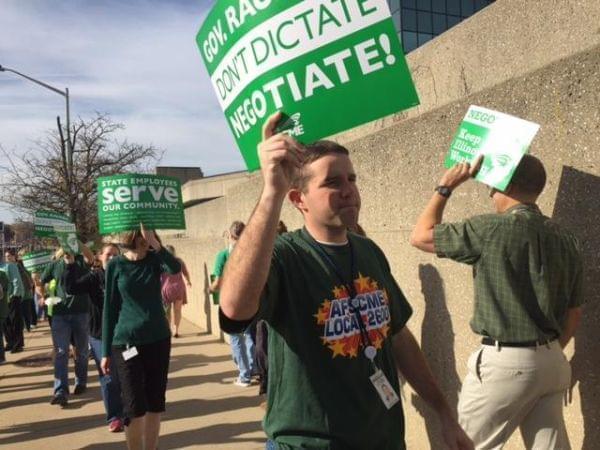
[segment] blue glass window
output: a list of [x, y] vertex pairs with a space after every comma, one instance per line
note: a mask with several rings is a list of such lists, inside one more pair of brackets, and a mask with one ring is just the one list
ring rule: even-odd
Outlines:
[[418, 14], [418, 32], [432, 33], [432, 17], [431, 19], [432, 14], [428, 12], [423, 12], [419, 11]]
[[418, 44], [417, 37], [417, 33], [413, 32], [402, 31], [402, 41], [405, 53], [407, 53], [417, 48]]
[[433, 14], [433, 32], [436, 36], [442, 33], [447, 30], [446, 19], [446, 15], [440, 14]]
[[430, 34], [422, 33], [418, 33], [418, 45], [420, 46], [431, 40], [434, 37]]
[[447, 0], [447, 13], [459, 16], [460, 14], [460, 0]]
[[432, 10], [433, 12], [442, 13], [446, 13], [446, 0], [432, 0]]
[[402, 8], [402, 29], [409, 31], [417, 31], [417, 15], [414, 10], [406, 9]]
[[474, 9], [473, 0], [462, 0], [461, 9], [461, 15], [466, 18], [470, 16], [474, 13]]

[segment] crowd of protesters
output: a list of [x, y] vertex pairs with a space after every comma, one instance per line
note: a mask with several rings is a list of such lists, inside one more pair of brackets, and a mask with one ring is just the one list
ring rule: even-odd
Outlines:
[[[472, 330], [481, 337], [481, 344], [470, 357], [457, 411], [447, 402], [417, 342], [407, 326], [413, 309], [395, 280], [383, 251], [368, 237], [358, 223], [360, 196], [348, 149], [326, 140], [303, 146], [287, 135], [275, 133], [277, 114], [268, 120], [259, 149], [264, 185], [260, 199], [247, 224], [235, 220], [227, 230], [227, 245], [217, 256], [208, 292], [218, 306], [220, 328], [229, 335], [233, 360], [239, 372], [233, 383], [244, 388], [259, 383], [261, 394], [266, 394], [265, 416], [266, 448], [404, 449], [404, 424], [398, 371], [439, 417], [445, 446], [452, 449], [501, 448], [518, 427], [528, 448], [570, 449], [562, 409], [562, 394], [570, 385], [570, 368], [562, 351], [577, 330], [583, 305], [581, 252], [574, 236], [543, 215], [535, 204], [547, 181], [542, 162], [525, 154], [506, 191], [490, 190], [495, 212], [454, 223], [443, 223], [443, 211], [452, 192], [477, 173], [482, 160], [456, 165], [443, 175], [414, 227], [410, 241], [416, 248], [474, 266], [475, 304]], [[0, 331], [7, 343], [0, 348], [0, 363], [5, 362], [5, 350], [16, 354], [24, 349], [24, 329], [33, 330], [43, 314], [50, 316], [54, 356], [54, 384], [51, 403], [65, 407], [70, 397], [87, 391], [89, 351], [97, 366], [109, 431], [125, 431], [128, 449], [155, 449], [158, 445], [161, 416], [165, 409], [172, 336], [178, 338], [182, 308], [187, 302], [186, 288], [192, 285], [189, 272], [173, 247], [163, 246], [156, 232], [141, 228], [115, 236], [94, 255], [82, 243], [80, 255], [61, 248], [41, 273], [28, 274], [14, 251], [7, 251], [0, 269]], [[285, 197], [301, 214], [305, 226], [290, 233], [278, 217]], [[75, 363], [75, 385], [69, 387], [68, 362], [71, 346]], [[53, 297], [52, 308], [36, 309], [36, 298], [39, 307]]]

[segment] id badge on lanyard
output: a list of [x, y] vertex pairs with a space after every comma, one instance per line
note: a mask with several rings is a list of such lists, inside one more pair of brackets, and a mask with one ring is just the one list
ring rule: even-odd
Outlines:
[[131, 347], [127, 346], [126, 350], [123, 351], [122, 354], [124, 360], [127, 361], [138, 355], [137, 347], [133, 346]]

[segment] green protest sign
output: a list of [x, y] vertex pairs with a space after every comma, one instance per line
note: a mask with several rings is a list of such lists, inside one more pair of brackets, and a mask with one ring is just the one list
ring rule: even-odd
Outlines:
[[71, 223], [70, 218], [64, 214], [45, 210], [39, 210], [35, 212], [34, 219], [34, 235], [40, 237], [56, 237], [55, 229], [55, 225], [58, 224]]
[[42, 272], [45, 267], [52, 261], [53, 252], [50, 250], [40, 250], [27, 253], [22, 257], [23, 264], [26, 270], [31, 273]]
[[122, 174], [98, 178], [98, 208], [99, 230], [100, 234], [108, 234], [138, 229], [142, 222], [147, 229], [185, 229], [185, 221], [180, 180], [171, 177], [143, 174]]
[[64, 214], [45, 210], [37, 210], [34, 216], [34, 235], [40, 237], [54, 237], [58, 239], [61, 246], [66, 250], [76, 254], [80, 253], [79, 245], [77, 237], [75, 224], [71, 222], [70, 218]]
[[69, 224], [62, 227], [56, 227], [56, 236], [62, 248], [74, 254], [79, 254], [80, 252], [79, 243], [76, 232], [74, 224]]
[[504, 192], [509, 183], [519, 162], [528, 149], [539, 128], [538, 124], [496, 111], [481, 107], [471, 105], [467, 112], [455, 135], [445, 159], [445, 167], [449, 168], [460, 162], [471, 162], [481, 154], [485, 155], [482, 165], [475, 179]]
[[259, 169], [256, 147], [261, 138], [261, 127], [268, 116], [278, 110], [283, 110], [289, 123], [284, 128], [299, 141], [307, 143], [417, 105], [419, 101], [385, 0], [219, 0], [208, 15], [197, 35], [196, 40], [221, 106], [249, 170]]

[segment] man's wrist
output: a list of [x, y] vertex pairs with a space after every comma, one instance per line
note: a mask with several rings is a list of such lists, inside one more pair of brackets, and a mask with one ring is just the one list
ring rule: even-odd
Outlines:
[[274, 203], [279, 203], [283, 204], [283, 200], [284, 201], [287, 194], [287, 190], [281, 190], [271, 187], [265, 187], [263, 190], [259, 201], [273, 204]]
[[434, 189], [434, 191], [438, 193], [441, 196], [447, 199], [451, 196], [453, 189], [453, 188], [448, 185], [442, 184], [438, 184]]

